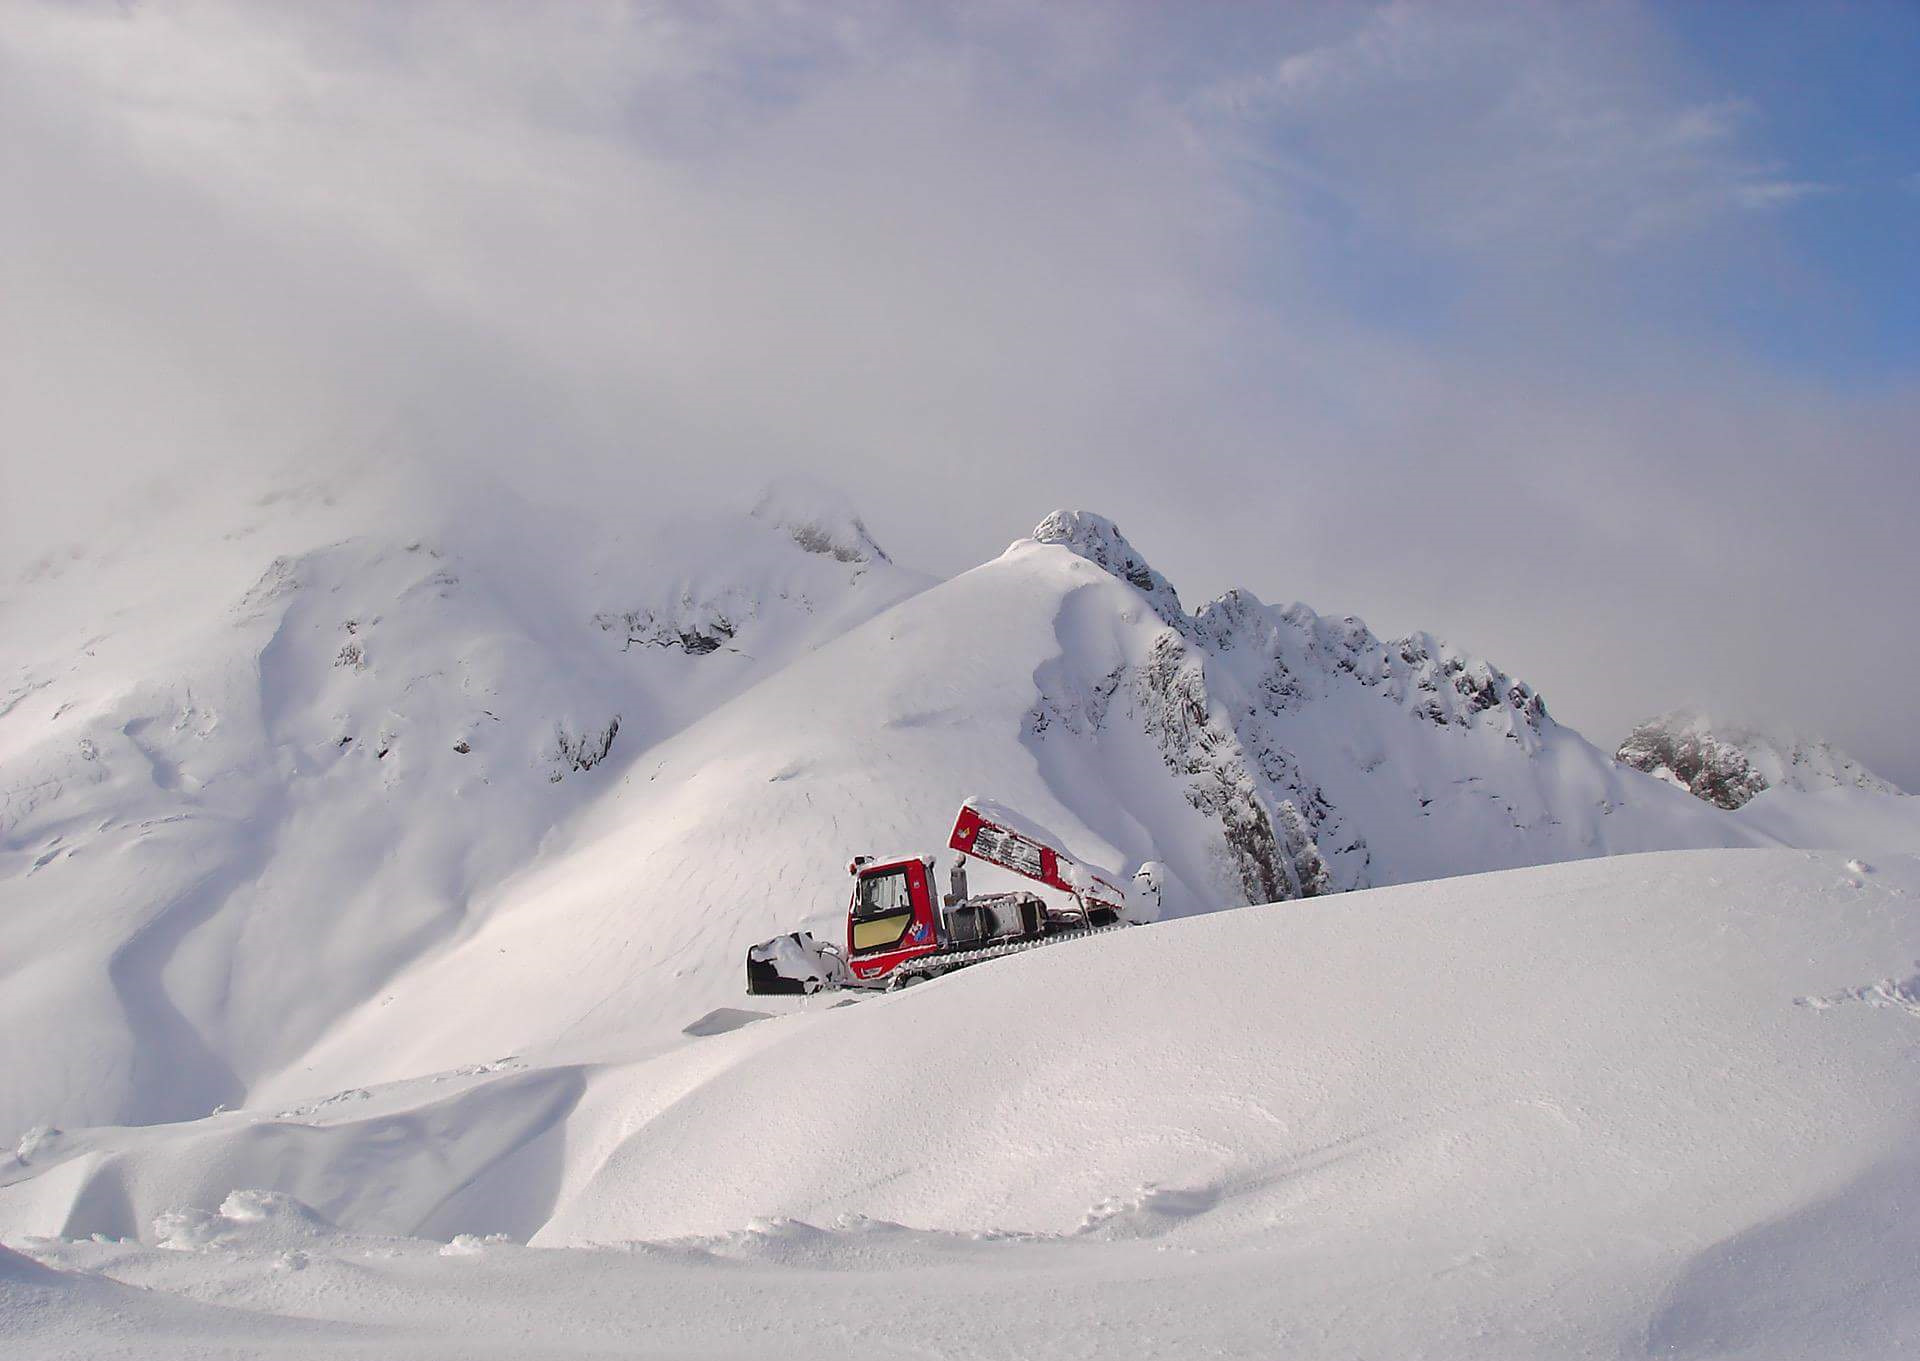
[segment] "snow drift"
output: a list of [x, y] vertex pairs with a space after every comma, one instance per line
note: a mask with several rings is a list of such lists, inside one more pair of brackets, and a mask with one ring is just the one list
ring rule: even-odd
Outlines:
[[[1920, 1096], [1909, 1079], [1920, 1008], [1920, 863], [1777, 850], [1675, 853], [1593, 860], [1207, 915], [1043, 950], [894, 994], [752, 1022], [633, 1061], [552, 1069], [536, 1054], [499, 1069], [417, 1080], [294, 1111], [247, 1110], [177, 1128], [72, 1130], [0, 1180], [0, 1227], [59, 1266], [104, 1265], [137, 1280], [212, 1279], [270, 1301], [269, 1266], [291, 1250], [323, 1262], [418, 1251], [368, 1235], [430, 1232], [493, 1264], [489, 1291], [523, 1291], [520, 1309], [619, 1315], [629, 1293], [668, 1334], [721, 1328], [741, 1351], [831, 1355], [846, 1342], [833, 1321], [861, 1320], [863, 1345], [885, 1351], [940, 1336], [952, 1352], [1048, 1351], [1099, 1337], [1102, 1352], [1143, 1355], [1208, 1345], [1226, 1354], [1844, 1356], [1890, 1355], [1920, 1321], [1909, 1283], [1920, 1258]], [[554, 1294], [547, 1269], [486, 1237], [500, 1232], [562, 1247], [584, 1295]], [[354, 1265], [321, 1315], [341, 1318], [390, 1288]], [[796, 1314], [739, 1313], [745, 1286], [810, 1295]], [[26, 1239], [93, 1232], [169, 1240], [175, 1251]], [[460, 1331], [444, 1274], [413, 1288]], [[862, 1308], [879, 1295], [945, 1303], [948, 1314]], [[231, 1191], [268, 1175], [311, 1207]], [[192, 1278], [174, 1261], [182, 1247], [215, 1256]], [[1008, 1302], [988, 1318], [959, 1304], [984, 1294]]]

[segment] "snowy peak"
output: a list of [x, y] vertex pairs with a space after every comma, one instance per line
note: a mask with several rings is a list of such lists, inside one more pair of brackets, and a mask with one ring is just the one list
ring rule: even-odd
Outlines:
[[768, 488], [751, 512], [753, 517], [784, 531], [802, 550], [851, 564], [893, 561], [872, 537], [859, 516], [844, 498], [828, 487], [799, 479], [782, 479]]
[[1145, 594], [1161, 619], [1173, 627], [1184, 628], [1188, 622], [1174, 586], [1145, 560], [1110, 519], [1084, 510], [1056, 510], [1042, 520], [1030, 536], [1037, 543], [1060, 545]]
[[1426, 632], [1383, 641], [1358, 618], [1322, 616], [1299, 602], [1284, 608], [1268, 606], [1251, 592], [1235, 588], [1187, 615], [1172, 584], [1149, 564], [1112, 521], [1093, 512], [1056, 510], [1033, 531], [1033, 541], [1063, 546], [1146, 595], [1161, 620], [1208, 653], [1268, 659], [1258, 683], [1263, 706], [1278, 712], [1355, 685], [1378, 691], [1435, 726], [1474, 727], [1486, 715], [1530, 749], [1546, 720], [1546, 703], [1530, 685]]
[[[1237, 589], [1202, 607], [1192, 619], [1190, 642], [1198, 664], [1189, 694], [1159, 710], [1215, 714], [1220, 732], [1193, 731], [1169, 765], [1214, 774], [1219, 808], [1242, 807], [1240, 822], [1260, 835], [1243, 834], [1225, 817], [1228, 842], [1242, 857], [1280, 870], [1242, 877], [1270, 898], [1293, 897], [1455, 871], [1479, 857], [1521, 857], [1538, 852], [1540, 829], [1570, 822], [1542, 804], [1534, 763], [1554, 734], [1543, 703], [1531, 687], [1423, 632], [1383, 642], [1359, 619], [1322, 617], [1304, 605], [1273, 608]], [[1435, 819], [1455, 829], [1437, 834]]]
[[1697, 711], [1681, 709], [1638, 724], [1616, 752], [1616, 761], [1666, 780], [1723, 809], [1737, 809], [1768, 788], [1785, 787], [1811, 793], [1838, 787], [1892, 795], [1901, 791], [1855, 759], [1827, 743], [1768, 732], [1747, 725], [1716, 721]]
[[[1384, 641], [1356, 617], [1322, 616], [1304, 605], [1271, 607], [1247, 590], [1232, 590], [1187, 616], [1172, 590], [1110, 521], [1088, 513], [1062, 511], [1042, 522], [1033, 538], [1065, 547], [1149, 599], [1158, 615], [1140, 621], [1121, 657], [1088, 647], [1065, 667], [1038, 672], [1042, 693], [1028, 725], [1028, 741], [1049, 768], [1114, 759], [1118, 747], [1139, 738], [1207, 829], [1205, 853], [1154, 852], [1173, 865], [1177, 894], [1217, 903], [1270, 901], [1560, 856], [1590, 854], [1605, 842], [1635, 843], [1639, 813], [1611, 822], [1627, 795], [1605, 754], [1555, 726], [1532, 686], [1426, 632]], [[1071, 609], [1060, 634], [1070, 649], [1110, 635]], [[1112, 774], [1079, 782], [1111, 793], [1121, 782]], [[1674, 791], [1648, 786], [1654, 802], [1672, 805]], [[1093, 736], [1105, 753], [1068, 751]], [[1110, 592], [1083, 601], [1089, 609], [1122, 593]]]

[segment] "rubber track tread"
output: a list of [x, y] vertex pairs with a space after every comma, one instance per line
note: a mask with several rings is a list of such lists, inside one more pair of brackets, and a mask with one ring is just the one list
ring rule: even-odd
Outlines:
[[924, 975], [941, 974], [976, 963], [1008, 956], [1051, 945], [1126, 929], [1132, 924], [1121, 922], [1102, 926], [1077, 929], [971, 950], [921, 956], [899, 965], [887, 977], [886, 987], [894, 987], [907, 979]]

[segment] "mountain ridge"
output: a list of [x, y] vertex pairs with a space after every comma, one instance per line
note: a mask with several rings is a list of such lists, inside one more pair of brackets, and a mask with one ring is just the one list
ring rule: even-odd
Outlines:
[[1424, 632], [1384, 641], [1361, 624], [1231, 591], [1193, 611], [1111, 521], [1084, 510], [1055, 512], [999, 557], [941, 583], [894, 563], [844, 501], [805, 488], [763, 499], [747, 517], [678, 518], [603, 541], [515, 541], [353, 532], [360, 510], [323, 491], [250, 505], [239, 533], [169, 547], [192, 571], [135, 540], [17, 589], [7, 618], [26, 618], [0, 714], [0, 1029], [33, 1060], [0, 1099], [0, 1127], [176, 1120], [242, 1101], [279, 1100], [560, 1045], [580, 1058], [678, 1031], [690, 1016], [736, 998], [744, 946], [808, 921], [834, 933], [850, 852], [937, 844], [959, 799], [983, 792], [1029, 811], [1096, 863], [1166, 862], [1170, 915], [1616, 852], [1832, 839], [1776, 799], [1763, 826], [1621, 766], [1557, 721], [1527, 683]]

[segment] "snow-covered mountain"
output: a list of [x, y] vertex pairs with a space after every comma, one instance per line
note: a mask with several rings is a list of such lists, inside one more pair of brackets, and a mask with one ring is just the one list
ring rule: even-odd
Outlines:
[[[743, 947], [808, 920], [837, 926], [849, 853], [937, 847], [961, 798], [986, 793], [1052, 828], [1090, 860], [1120, 867], [1161, 859], [1170, 915], [1626, 851], [1829, 841], [1834, 826], [1777, 806], [1764, 827], [1619, 764], [1552, 718], [1537, 693], [1494, 666], [1426, 634], [1382, 641], [1361, 624], [1232, 592], [1193, 611], [1113, 524], [1088, 512], [1056, 512], [995, 560], [938, 584], [893, 562], [846, 505], [820, 492], [782, 488], [744, 517], [660, 521], [593, 543], [544, 526], [518, 537], [372, 530], [352, 499], [315, 491], [253, 503], [222, 533], [151, 527], [94, 556], [51, 564], [8, 596], [0, 754], [0, 1036], [10, 1080], [0, 1092], [0, 1127], [172, 1121], [243, 1103], [283, 1102], [537, 1050], [584, 1059], [674, 1038], [690, 1017], [738, 998]], [[1884, 836], [1902, 842], [1908, 822], [1901, 799]]]
[[1669, 781], [1724, 809], [1738, 809], [1767, 789], [1783, 788], [1812, 793], [1833, 789], [1857, 789], [1880, 795], [1901, 792], [1848, 754], [1823, 741], [1780, 735], [1747, 725], [1714, 720], [1697, 710], [1680, 709], [1638, 724], [1615, 752], [1618, 762]]

